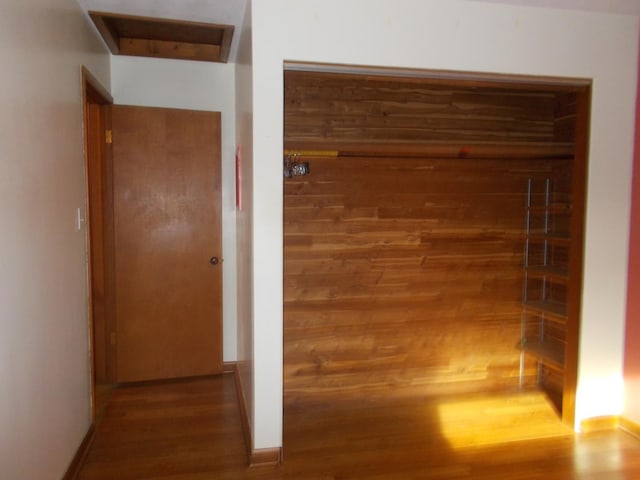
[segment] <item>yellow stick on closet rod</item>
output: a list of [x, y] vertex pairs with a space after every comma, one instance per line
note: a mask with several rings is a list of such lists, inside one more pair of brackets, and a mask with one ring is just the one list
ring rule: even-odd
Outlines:
[[319, 150], [298, 150], [284, 149], [284, 156], [292, 156], [297, 155], [303, 157], [338, 157], [340, 152], [333, 150], [329, 150], [325, 151]]

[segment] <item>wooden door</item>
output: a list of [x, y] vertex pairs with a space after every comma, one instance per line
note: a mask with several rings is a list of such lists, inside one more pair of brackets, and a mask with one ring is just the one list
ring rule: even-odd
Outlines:
[[112, 114], [116, 269], [117, 380], [125, 382], [207, 375], [222, 372], [222, 301], [220, 165], [220, 113], [142, 107], [114, 106]]

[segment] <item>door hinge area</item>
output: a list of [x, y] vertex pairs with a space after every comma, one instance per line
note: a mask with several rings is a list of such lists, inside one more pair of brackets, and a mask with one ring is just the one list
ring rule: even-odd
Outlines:
[[112, 144], [113, 142], [113, 137], [112, 130], [108, 129], [110, 130], [105, 130], [105, 143], [108, 144]]
[[116, 333], [114, 332], [110, 332], [110, 344], [111, 346], [115, 346], [116, 344]]

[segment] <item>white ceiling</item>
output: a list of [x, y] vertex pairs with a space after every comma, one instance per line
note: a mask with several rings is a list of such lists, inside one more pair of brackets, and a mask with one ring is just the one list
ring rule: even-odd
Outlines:
[[[241, 28], [247, 0], [97, 0], [76, 0], [85, 11], [89, 10], [132, 15], [230, 25], [236, 27], [229, 57], [229, 62], [235, 62], [239, 35]], [[640, 0], [472, 0], [479, 1], [520, 5], [585, 10], [624, 14], [640, 15]]]

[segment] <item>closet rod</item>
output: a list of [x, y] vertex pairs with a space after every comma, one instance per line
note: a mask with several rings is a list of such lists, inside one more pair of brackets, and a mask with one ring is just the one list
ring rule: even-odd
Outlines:
[[317, 157], [373, 157], [382, 158], [386, 157], [407, 158], [482, 158], [504, 159], [517, 158], [542, 159], [572, 159], [574, 154], [574, 145], [570, 143], [535, 144], [531, 143], [480, 143], [458, 144], [453, 142], [400, 144], [355, 143], [333, 144], [334, 149], [323, 149], [312, 144], [301, 142], [299, 148], [291, 148], [299, 145], [292, 142], [284, 151], [284, 156]]
[[285, 157], [293, 156], [308, 157], [338, 157], [340, 154], [340, 152], [336, 150], [319, 150], [289, 149], [285, 149], [283, 153]]

